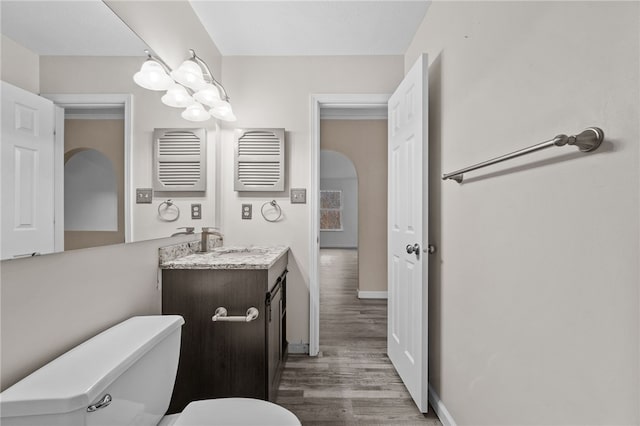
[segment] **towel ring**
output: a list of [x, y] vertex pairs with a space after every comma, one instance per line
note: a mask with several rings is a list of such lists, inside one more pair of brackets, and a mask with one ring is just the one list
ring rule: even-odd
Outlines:
[[[180, 210], [177, 205], [173, 203], [171, 199], [169, 199], [159, 204], [158, 209], [158, 215], [160, 219], [166, 222], [174, 222], [179, 218], [180, 214]], [[165, 206], [164, 209], [161, 207]]]
[[[264, 219], [269, 222], [278, 222], [282, 215], [282, 211], [281, 207], [277, 204], [276, 200], [272, 200], [264, 203], [261, 208], [261, 213]], [[276, 218], [272, 219], [268, 218], [265, 214], [265, 207], [268, 205], [274, 207], [278, 214]]]

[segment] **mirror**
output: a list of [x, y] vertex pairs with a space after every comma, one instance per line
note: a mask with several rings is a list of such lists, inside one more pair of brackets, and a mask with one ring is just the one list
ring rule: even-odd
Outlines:
[[[153, 108], [162, 108], [156, 92], [137, 91], [131, 77], [144, 61], [146, 45], [101, 0], [75, 1], [4, 1], [0, 3], [1, 10], [3, 103], [4, 108], [6, 82], [19, 88], [16, 96], [32, 97], [38, 94], [53, 101], [53, 119], [56, 133], [52, 153], [26, 149], [19, 162], [7, 167], [4, 160], [13, 158], [13, 151], [5, 149], [5, 121], [11, 122], [12, 130], [40, 132], [35, 126], [45, 122], [39, 110], [26, 106], [15, 114], [17, 118], [3, 118], [3, 181], [7, 170], [20, 170], [13, 185], [19, 197], [7, 194], [4, 181], [2, 195], [2, 260], [66, 250], [171, 236], [171, 230], [163, 229], [156, 234], [150, 226], [137, 235], [133, 233], [134, 224], [133, 159], [132, 99], [147, 108], [147, 114], [154, 114]], [[42, 228], [42, 223], [51, 221], [52, 225], [44, 231], [46, 244], [25, 237], [31, 229]], [[139, 134], [150, 135], [154, 127], [163, 127], [161, 110], [156, 121], [144, 118], [145, 129]], [[51, 216], [42, 219], [42, 205], [48, 197], [52, 199]], [[135, 153], [144, 158], [152, 142], [150, 137], [137, 139], [146, 145]], [[34, 179], [43, 179], [44, 185], [54, 182], [41, 197], [36, 191], [40, 183]], [[49, 157], [53, 165], [47, 177], [41, 164]], [[141, 164], [145, 179], [150, 180], [147, 164]], [[74, 176], [68, 183], [64, 181], [64, 176]], [[101, 184], [106, 179], [111, 181], [109, 185]]]

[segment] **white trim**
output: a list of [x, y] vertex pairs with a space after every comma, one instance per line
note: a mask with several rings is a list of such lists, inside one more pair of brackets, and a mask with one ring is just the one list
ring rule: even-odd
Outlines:
[[120, 119], [124, 119], [124, 113], [100, 113], [82, 114], [78, 114], [72, 113], [70, 114], [65, 114], [65, 119], [88, 120], [103, 120]]
[[374, 107], [362, 108], [345, 107], [325, 108], [321, 109], [321, 120], [327, 119], [334, 120], [376, 120], [387, 119], [387, 105]]
[[310, 135], [311, 139], [310, 156], [310, 189], [308, 198], [309, 202], [310, 221], [309, 250], [310, 255], [309, 276], [310, 303], [309, 310], [310, 319], [309, 324], [309, 356], [317, 356], [319, 352], [319, 207], [320, 141], [320, 108], [322, 100], [322, 95], [311, 95], [310, 120]]
[[64, 109], [54, 104], [54, 198], [54, 252], [60, 252], [64, 251], [64, 118]]
[[124, 112], [125, 152], [125, 178], [124, 199], [126, 200], [124, 208], [125, 220], [125, 243], [133, 242], [134, 229], [133, 212], [134, 196], [135, 192], [133, 188], [133, 173], [132, 169], [133, 159], [133, 97], [131, 94], [124, 95]]
[[305, 343], [289, 343], [288, 346], [288, 353], [291, 354], [308, 354], [309, 352], [309, 344]]
[[132, 205], [135, 201], [132, 197], [133, 192], [132, 171], [132, 131], [133, 127], [132, 122], [133, 98], [131, 94], [41, 94], [41, 96], [51, 100], [58, 106], [65, 108], [93, 108], [109, 106], [119, 107], [124, 106], [124, 131], [125, 177], [124, 194], [125, 204], [124, 208], [125, 222], [125, 243], [132, 242], [133, 230]]
[[431, 405], [443, 426], [457, 426], [457, 425], [449, 411], [447, 409], [442, 401], [431, 385], [431, 384], [428, 385], [429, 395], [429, 401]]
[[310, 170], [309, 213], [310, 217], [309, 240], [310, 263], [309, 268], [309, 290], [310, 294], [309, 309], [310, 320], [309, 325], [309, 356], [317, 356], [319, 352], [319, 223], [319, 211], [320, 135], [320, 115], [321, 109], [332, 108], [347, 108], [370, 109], [374, 111], [382, 106], [387, 106], [387, 102], [390, 96], [389, 94], [311, 94], [310, 99]]
[[388, 297], [388, 292], [386, 291], [362, 291], [358, 290], [358, 298], [361, 299], [387, 299]]

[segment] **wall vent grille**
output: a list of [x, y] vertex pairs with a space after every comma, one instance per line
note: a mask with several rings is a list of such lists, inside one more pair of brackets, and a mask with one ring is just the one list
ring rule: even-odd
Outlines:
[[204, 191], [206, 187], [206, 129], [154, 129], [154, 175], [153, 190], [158, 191]]
[[284, 191], [284, 183], [285, 134], [284, 129], [244, 129], [237, 131], [235, 157], [235, 177], [234, 190], [239, 191]]
[[238, 138], [238, 155], [273, 155], [277, 156], [280, 155], [281, 148], [280, 143], [280, 139], [273, 132], [267, 131], [252, 131], [244, 134]]

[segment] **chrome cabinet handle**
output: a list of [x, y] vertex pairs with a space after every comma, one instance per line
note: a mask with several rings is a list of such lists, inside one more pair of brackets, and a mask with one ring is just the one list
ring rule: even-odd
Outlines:
[[95, 404], [91, 405], [87, 408], [87, 412], [93, 412], [97, 411], [97, 410], [108, 406], [112, 402], [112, 398], [110, 394], [105, 394], [100, 401], [99, 401]]
[[250, 307], [247, 311], [245, 316], [227, 316], [227, 309], [223, 307], [218, 307], [215, 311], [214, 315], [212, 318], [213, 322], [223, 321], [230, 322], [249, 322], [253, 321], [258, 318], [259, 314], [258, 309], [254, 307]]

